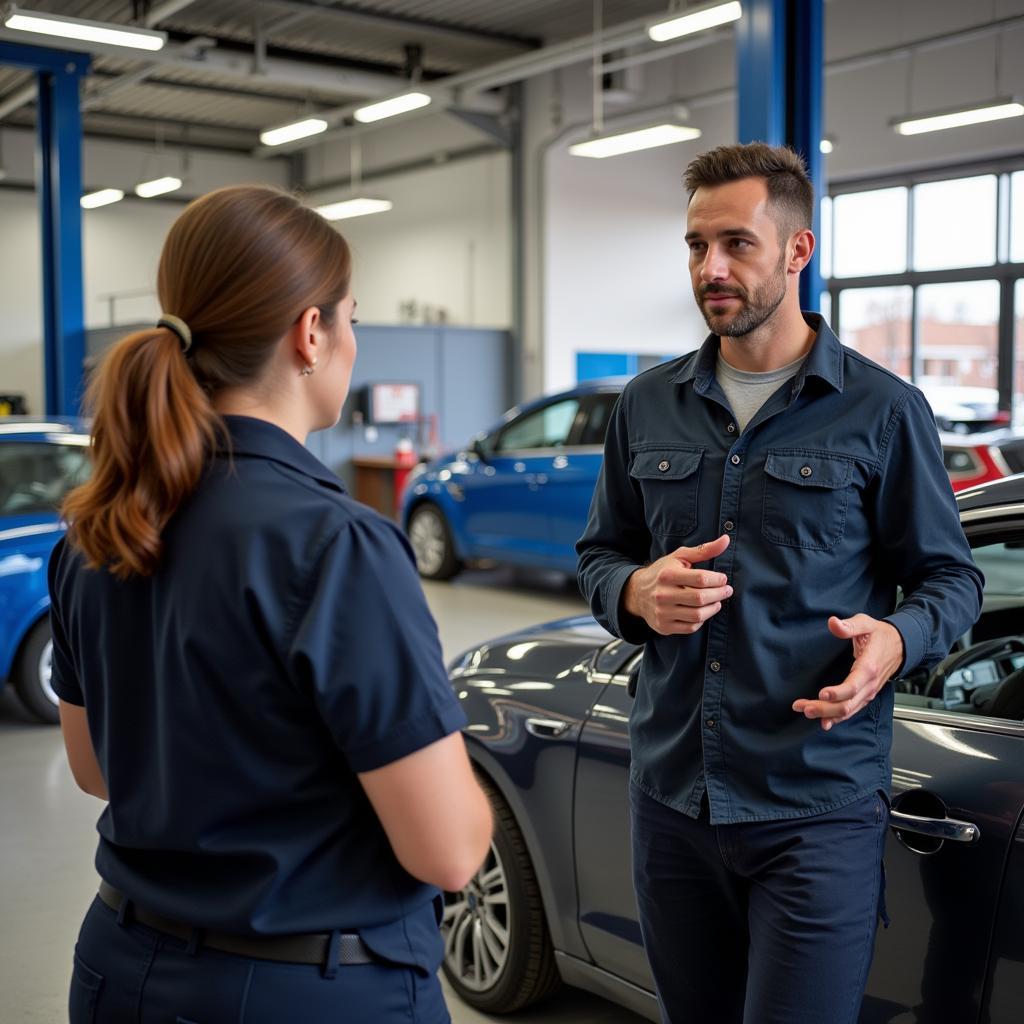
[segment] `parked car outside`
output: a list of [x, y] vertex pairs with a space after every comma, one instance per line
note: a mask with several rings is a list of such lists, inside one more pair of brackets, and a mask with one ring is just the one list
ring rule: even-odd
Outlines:
[[944, 464], [955, 492], [963, 489], [1024, 471], [1024, 434], [1008, 430], [1002, 430], [989, 433], [964, 435], [958, 434], [941, 434]]
[[[421, 576], [440, 581], [454, 577], [467, 561], [482, 560], [575, 573], [576, 566], [575, 541], [582, 535], [602, 460], [604, 436], [614, 406], [627, 377], [588, 382], [510, 410], [499, 423], [479, 435], [465, 450], [447, 453], [412, 470], [400, 501], [400, 519], [413, 548]], [[983, 435], [946, 433], [942, 438], [946, 466], [955, 490], [1024, 470], [1024, 436], [1006, 431]]]
[[[588, 616], [550, 623], [480, 644], [457, 657], [449, 669], [451, 682], [470, 721], [464, 733], [471, 757], [495, 807], [496, 831], [488, 859], [466, 890], [446, 895], [444, 972], [463, 1000], [485, 1012], [507, 1012], [536, 1003], [563, 982], [590, 990], [656, 1021], [657, 1006], [642, 944], [631, 882], [628, 797], [628, 722], [642, 649], [611, 637]], [[885, 854], [890, 929], [879, 929], [860, 1024], [909, 1022], [1019, 1024], [1024, 1003], [1024, 603], [1024, 473], [965, 492], [958, 497], [962, 523], [987, 581], [980, 620], [937, 667], [895, 680], [891, 826]]]
[[933, 411], [938, 428], [942, 431], [965, 434], [991, 430], [1010, 425], [1010, 413], [998, 407], [998, 389], [973, 386], [946, 384], [925, 377], [917, 382]]
[[50, 724], [58, 722], [58, 700], [50, 684], [52, 649], [48, 612], [47, 567], [51, 551], [65, 531], [56, 510], [66, 493], [85, 479], [89, 470], [87, 429], [81, 420], [59, 418], [44, 420], [21, 417], [0, 417], [0, 687], [11, 682], [25, 707], [37, 718]]

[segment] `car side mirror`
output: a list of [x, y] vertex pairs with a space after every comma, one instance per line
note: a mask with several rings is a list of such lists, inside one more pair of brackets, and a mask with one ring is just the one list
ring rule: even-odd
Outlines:
[[488, 463], [490, 454], [486, 447], [485, 441], [481, 438], [475, 438], [471, 444], [470, 449], [483, 463]]

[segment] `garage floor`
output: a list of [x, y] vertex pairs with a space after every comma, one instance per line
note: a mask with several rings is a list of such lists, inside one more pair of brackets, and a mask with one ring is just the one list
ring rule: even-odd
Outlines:
[[[66, 990], [73, 944], [81, 917], [95, 893], [97, 881], [92, 865], [95, 847], [95, 825], [99, 804], [76, 789], [67, 767], [58, 730], [32, 723], [10, 692], [0, 695], [0, 919], [0, 1017], [7, 1022], [53, 1024], [66, 1019]], [[581, 597], [560, 576], [513, 573], [510, 569], [466, 572], [451, 584], [427, 584], [427, 597], [438, 621], [446, 659], [473, 643], [522, 626], [587, 611]], [[494, 1021], [539, 1024], [640, 1024], [641, 1018], [576, 990], [565, 990], [541, 1008], [504, 1018], [482, 1016], [448, 994], [454, 1024], [477, 1024]]]

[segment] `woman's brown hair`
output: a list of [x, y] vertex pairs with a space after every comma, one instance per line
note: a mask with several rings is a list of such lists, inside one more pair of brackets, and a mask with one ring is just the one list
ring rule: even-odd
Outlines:
[[161, 559], [163, 529], [176, 510], [197, 486], [211, 452], [225, 428], [210, 400], [220, 389], [257, 382], [282, 337], [308, 307], [317, 306], [324, 322], [330, 326], [338, 303], [349, 294], [351, 255], [344, 238], [315, 212], [284, 191], [264, 186], [235, 186], [214, 191], [192, 202], [173, 224], [164, 243], [158, 271], [158, 293], [163, 312], [182, 319], [191, 330], [192, 344], [186, 352], [178, 335], [163, 326], [126, 335], [108, 351], [88, 387], [85, 409], [93, 416], [92, 477], [68, 495], [62, 509], [71, 543], [83, 552], [90, 567], [104, 567], [121, 578], [152, 574]]

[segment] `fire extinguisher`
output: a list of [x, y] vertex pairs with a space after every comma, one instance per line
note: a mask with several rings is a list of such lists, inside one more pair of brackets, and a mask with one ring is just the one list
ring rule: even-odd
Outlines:
[[403, 435], [397, 441], [394, 454], [394, 479], [395, 511], [397, 516], [403, 491], [410, 472], [417, 462], [417, 457], [410, 438]]

